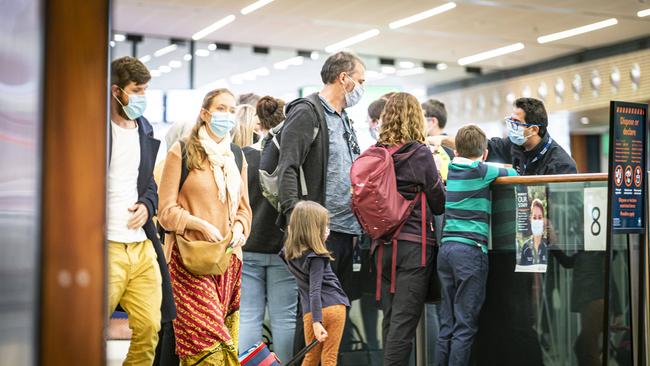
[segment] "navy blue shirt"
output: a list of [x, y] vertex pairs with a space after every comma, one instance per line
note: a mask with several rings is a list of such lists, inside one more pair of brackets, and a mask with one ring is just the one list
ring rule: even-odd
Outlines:
[[296, 280], [300, 297], [302, 311], [303, 315], [311, 311], [313, 323], [322, 321], [322, 308], [335, 305], [341, 305], [350, 306], [349, 300], [343, 291], [338, 279], [332, 270], [330, 263], [330, 259], [326, 256], [317, 254], [310, 250], [306, 251], [301, 257], [286, 261], [283, 248], [279, 255], [288, 266], [288, 270], [292, 273]]

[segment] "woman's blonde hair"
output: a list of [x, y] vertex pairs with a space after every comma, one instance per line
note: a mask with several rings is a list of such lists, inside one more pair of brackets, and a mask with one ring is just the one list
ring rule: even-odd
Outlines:
[[[208, 157], [200, 142], [199, 133], [200, 128], [204, 126], [208, 126], [209, 121], [202, 121], [200, 112], [195, 124], [185, 142], [185, 154], [188, 170], [196, 169], [200, 170], [203, 162]], [[225, 93], [230, 94], [234, 99], [234, 94], [227, 89], [223, 88], [210, 91], [206, 94], [201, 105], [202, 109], [209, 110], [210, 107], [214, 99], [220, 95]]]
[[241, 147], [251, 146], [253, 143], [254, 130], [256, 122], [255, 120], [256, 114], [255, 108], [252, 105], [245, 104], [237, 106], [235, 115], [236, 124], [232, 132], [232, 142]]
[[406, 93], [400, 92], [392, 95], [388, 100], [381, 115], [381, 125], [379, 138], [378, 142], [386, 145], [396, 145], [413, 141], [425, 142], [425, 121], [423, 111], [419, 102], [413, 95]]
[[325, 245], [325, 237], [329, 222], [328, 212], [324, 207], [317, 203], [312, 201], [302, 201], [297, 203], [292, 212], [288, 228], [288, 234], [284, 245], [285, 257], [289, 260], [301, 257], [306, 250], [311, 249], [315, 254], [328, 256], [330, 260], [334, 260]]

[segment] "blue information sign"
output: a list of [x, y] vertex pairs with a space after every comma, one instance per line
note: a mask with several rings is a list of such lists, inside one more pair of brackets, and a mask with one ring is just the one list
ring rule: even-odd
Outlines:
[[646, 168], [646, 130], [648, 105], [643, 104], [611, 101], [610, 106], [610, 139], [609, 168], [610, 214], [613, 233], [644, 233], [644, 191]]

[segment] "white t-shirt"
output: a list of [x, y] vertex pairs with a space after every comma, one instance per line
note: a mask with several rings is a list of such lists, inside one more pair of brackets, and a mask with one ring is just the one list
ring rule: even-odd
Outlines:
[[138, 181], [140, 158], [140, 148], [138, 128], [126, 129], [111, 121], [112, 147], [108, 178], [108, 240], [123, 243], [141, 242], [147, 239], [145, 231], [141, 228], [131, 230], [126, 226], [133, 214], [127, 209], [138, 201], [137, 181]]

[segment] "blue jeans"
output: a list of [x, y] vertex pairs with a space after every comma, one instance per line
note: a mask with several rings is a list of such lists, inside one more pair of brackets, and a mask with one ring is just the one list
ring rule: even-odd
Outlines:
[[271, 254], [248, 252], [243, 252], [243, 269], [240, 308], [240, 323], [239, 348], [240, 354], [254, 344], [262, 340], [262, 332], [265, 310], [268, 305], [274, 353], [284, 362], [288, 361], [293, 356], [293, 345], [296, 322], [297, 303], [298, 299], [297, 286], [295, 280], [277, 254]]
[[440, 308], [440, 328], [438, 338], [438, 346], [436, 352], [435, 365], [444, 366], [450, 365], [457, 366], [469, 364], [473, 339], [478, 329], [478, 321], [481, 308], [485, 299], [485, 291], [488, 272], [488, 256], [482, 252], [480, 248], [462, 243], [448, 242], [441, 245], [438, 255], [437, 269], [441, 285], [442, 297]]

